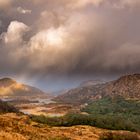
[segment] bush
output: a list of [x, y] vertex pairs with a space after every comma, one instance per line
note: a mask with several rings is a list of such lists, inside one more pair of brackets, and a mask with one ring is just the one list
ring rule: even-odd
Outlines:
[[138, 136], [136, 135], [138, 134], [129, 134], [131, 133], [124, 134], [126, 133], [122, 134], [121, 134], [110, 133], [106, 134], [102, 136], [101, 136], [100, 140], [140, 140]]
[[69, 138], [63, 137], [57, 137], [53, 138], [49, 138], [48, 140], [71, 140]]

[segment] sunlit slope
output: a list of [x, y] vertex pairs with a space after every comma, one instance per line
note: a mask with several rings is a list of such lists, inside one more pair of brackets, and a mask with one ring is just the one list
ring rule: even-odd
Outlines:
[[4, 79], [0, 79], [0, 96], [29, 96], [42, 95], [45, 93], [40, 90], [34, 87], [26, 85], [19, 83], [12, 79], [8, 78], [2, 78]]

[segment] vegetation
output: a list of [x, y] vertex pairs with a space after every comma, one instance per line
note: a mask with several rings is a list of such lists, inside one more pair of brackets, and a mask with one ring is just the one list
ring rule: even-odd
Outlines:
[[124, 130], [139, 131], [140, 129], [140, 103], [139, 101], [131, 100], [125, 100], [124, 98], [117, 96], [118, 97], [110, 98], [112, 97], [107, 97], [97, 101], [91, 103], [85, 108], [81, 110], [84, 111], [90, 114], [91, 115], [98, 117], [104, 122], [105, 126], [107, 126], [107, 128], [114, 129], [120, 129]]
[[83, 125], [88, 125], [103, 128], [114, 130], [123, 130], [136, 131], [140, 131], [140, 102], [132, 101], [128, 101], [123, 99], [123, 98], [118, 97], [113, 99], [109, 98], [105, 98], [98, 101], [92, 102], [85, 108], [81, 110], [90, 114], [89, 115], [75, 114], [68, 114], [62, 117], [46, 117], [42, 115], [40, 116], [32, 116], [31, 119], [40, 123], [47, 124], [53, 126], [64, 126]]
[[137, 134], [129, 134], [131, 133], [126, 134], [122, 133], [123, 134], [108, 133], [109, 134], [106, 134], [102, 136], [101, 136], [100, 140], [139, 140], [139, 138]]
[[140, 114], [140, 103], [139, 101], [131, 100], [125, 100], [124, 98], [117, 96], [119, 97], [113, 97], [115, 98], [108, 97], [98, 100], [94, 102], [89, 103], [89, 105], [85, 108], [81, 110], [84, 111], [90, 114], [95, 114], [93, 115], [97, 114], [106, 115], [106, 114], [111, 115], [116, 114], [114, 115], [118, 114], [122, 114], [128, 117], [132, 115], [137, 116], [139, 116]]
[[48, 140], [71, 140], [69, 138], [63, 137], [57, 137], [53, 138], [49, 138]]
[[6, 102], [4, 102], [0, 100], [0, 114], [13, 112], [16, 113], [18, 113], [18, 110], [11, 105]]

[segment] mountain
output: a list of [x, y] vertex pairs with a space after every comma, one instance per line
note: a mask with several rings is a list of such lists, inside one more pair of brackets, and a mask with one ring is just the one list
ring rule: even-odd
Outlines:
[[127, 75], [123, 76], [116, 80], [102, 84], [91, 85], [89, 86], [80, 87], [70, 90], [64, 94], [57, 97], [53, 100], [60, 102], [68, 103], [81, 104], [89, 102], [95, 100], [100, 99], [107, 96], [113, 97], [118, 96], [120, 96], [126, 99], [140, 99], [140, 74], [134, 74], [132, 75]]
[[44, 95], [45, 93], [37, 88], [27, 85], [26, 85], [19, 83], [12, 79], [8, 78], [2, 78], [4, 79], [0, 79], [0, 96], [35, 96]]
[[89, 81], [85, 81], [80, 84], [80, 87], [82, 87], [94, 85], [101, 84], [105, 82], [101, 80], [87, 80]]
[[63, 90], [56, 91], [51, 93], [51, 95], [55, 96], [62, 95], [70, 90], [66, 89], [63, 89]]

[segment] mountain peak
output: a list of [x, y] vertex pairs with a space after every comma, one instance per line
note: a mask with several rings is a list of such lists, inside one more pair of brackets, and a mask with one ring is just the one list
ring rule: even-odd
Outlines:
[[11, 78], [6, 77], [1, 79], [0, 80], [1, 81], [3, 81], [7, 82], [12, 81], [16, 81]]
[[0, 79], [0, 96], [31, 96], [44, 95], [45, 93], [39, 89], [31, 86], [16, 82], [16, 81], [10, 78], [6, 78], [8, 77]]
[[16, 83], [16, 81], [10, 78], [6, 78], [8, 77], [0, 79], [0, 86], [8, 86]]
[[118, 80], [125, 79], [129, 79], [127, 80], [131, 79], [129, 80], [136, 79], [140, 79], [140, 74], [133, 74], [129, 75], [126, 75], [119, 78]]
[[122, 84], [120, 83], [125, 84], [127, 83], [130, 84], [134, 83], [135, 85], [135, 82], [139, 82], [140, 80], [140, 74], [132, 74], [130, 75], [126, 75], [121, 77], [114, 82], [115, 84], [118, 83]]

